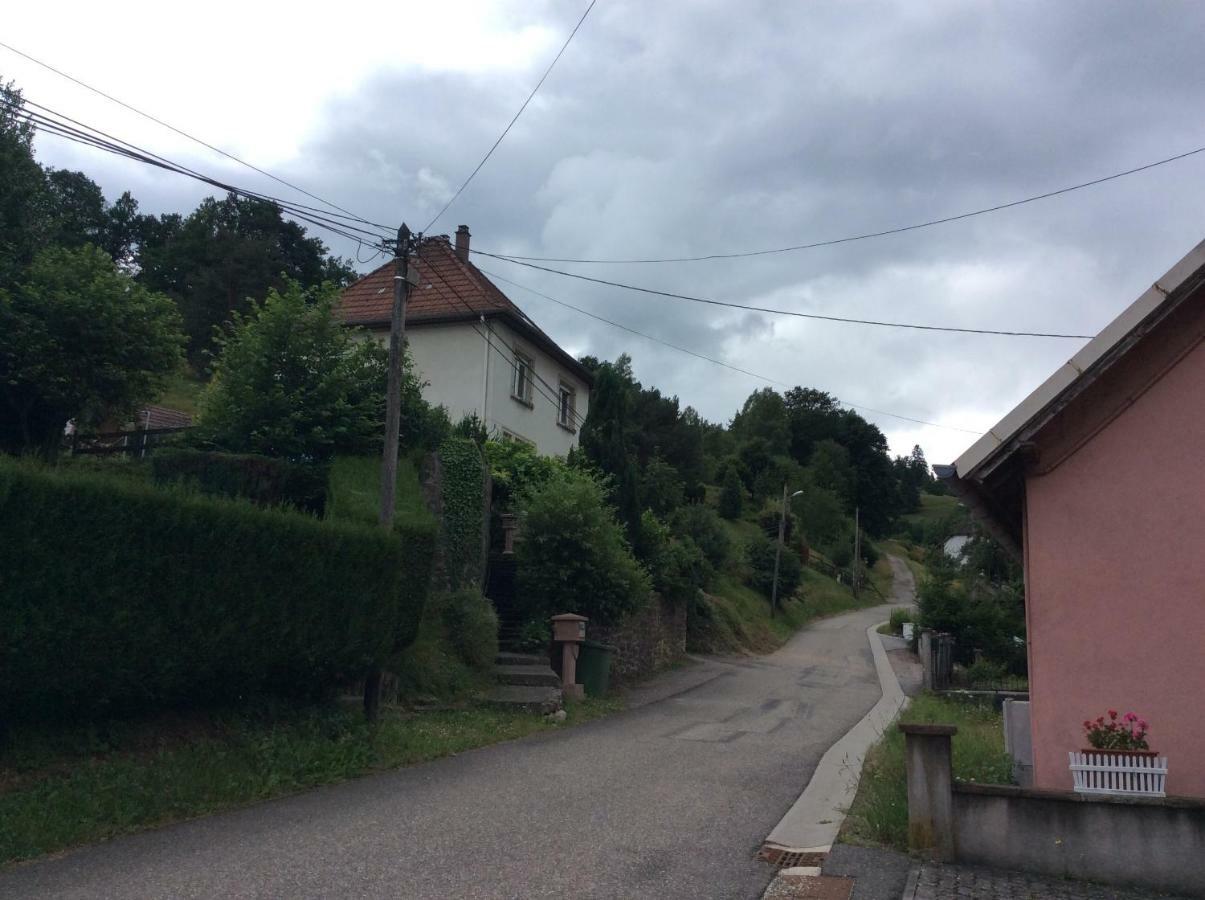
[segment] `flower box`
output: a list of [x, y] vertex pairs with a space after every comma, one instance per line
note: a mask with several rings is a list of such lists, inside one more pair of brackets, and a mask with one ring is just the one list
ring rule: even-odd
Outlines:
[[1074, 791], [1078, 793], [1135, 796], [1164, 797], [1167, 771], [1167, 758], [1158, 756], [1157, 752], [1140, 750], [1108, 750], [1089, 749], [1069, 752], [1070, 766], [1074, 783]]

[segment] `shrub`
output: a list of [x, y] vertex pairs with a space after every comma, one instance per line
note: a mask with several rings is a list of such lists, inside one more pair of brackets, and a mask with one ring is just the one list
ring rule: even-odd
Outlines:
[[[399, 458], [393, 531], [401, 541], [401, 581], [399, 591], [399, 612], [393, 647], [395, 651], [408, 646], [418, 634], [420, 619], [430, 590], [437, 535], [437, 523], [424, 504], [416, 470], [411, 458]], [[380, 500], [380, 457], [337, 457], [330, 466], [326, 515], [329, 520], [378, 527]]]
[[[749, 586], [770, 598], [772, 593], [777, 542], [759, 535], [751, 539], [746, 546], [745, 560], [749, 570]], [[783, 546], [779, 563], [778, 594], [779, 602], [792, 595], [802, 580], [802, 564], [797, 554], [789, 547]]]
[[718, 505], [719, 514], [726, 519], [733, 520], [740, 518], [743, 502], [743, 490], [740, 478], [735, 467], [728, 467], [723, 477]]
[[397, 635], [402, 549], [396, 538], [378, 529], [321, 521], [292, 512], [261, 509], [219, 498], [170, 492], [95, 476], [39, 471], [11, 462], [0, 462], [0, 673], [0, 716], [23, 718], [99, 717], [234, 699], [263, 690], [314, 695], [386, 658]]
[[893, 609], [890, 614], [889, 621], [889, 632], [896, 635], [902, 634], [902, 626], [913, 621], [913, 615], [911, 611], [907, 609]]
[[669, 523], [673, 536], [680, 538], [689, 538], [701, 551], [709, 564], [716, 570], [722, 569], [728, 561], [731, 550], [731, 543], [727, 529], [715, 511], [701, 504], [696, 504], [679, 508], [670, 516]]
[[[757, 523], [764, 534], [777, 536], [781, 514], [781, 500], [777, 501], [767, 502], [757, 519]], [[796, 529], [797, 520], [794, 514], [788, 510], [784, 523], [784, 540], [789, 544]]]
[[676, 468], [658, 456], [654, 456], [648, 462], [641, 477], [640, 494], [644, 506], [658, 516], [663, 518], [683, 504], [685, 493], [684, 484]]
[[612, 508], [605, 503], [603, 489], [594, 478], [568, 471], [525, 494], [521, 503], [523, 520], [517, 548], [517, 595], [525, 619], [541, 619], [564, 611], [584, 615], [599, 624], [611, 624], [648, 601], [651, 588], [648, 573], [634, 560]]
[[700, 590], [713, 579], [714, 571], [695, 542], [688, 536], [674, 537], [667, 526], [648, 510], [643, 514], [636, 555], [647, 567], [651, 574], [653, 587], [661, 596], [675, 603], [686, 603], [692, 601]]
[[448, 585], [453, 592], [470, 584], [480, 584], [484, 567], [483, 530], [487, 524], [484, 490], [484, 470], [481, 452], [472, 440], [460, 437], [450, 437], [441, 444], [438, 451], [442, 478], [441, 499], [442, 503], [441, 532]]
[[468, 666], [479, 671], [487, 671], [492, 667], [498, 652], [498, 618], [491, 602], [475, 588], [465, 588], [437, 599], [443, 619], [449, 641], [459, 656]]
[[967, 666], [974, 660], [975, 650], [980, 650], [988, 658], [1003, 664], [1013, 674], [1026, 674], [1024, 605], [1020, 591], [1011, 586], [994, 586], [973, 578], [956, 580], [949, 568], [940, 566], [930, 570], [932, 574], [922, 582], [918, 594], [919, 623], [924, 627], [954, 635], [954, 659]]
[[151, 456], [151, 467], [154, 480], [158, 483], [181, 483], [194, 487], [203, 493], [245, 498], [259, 506], [289, 506], [321, 517], [325, 508], [329, 468], [322, 465], [291, 463], [284, 460], [249, 454], [235, 454], [171, 448], [159, 450]]

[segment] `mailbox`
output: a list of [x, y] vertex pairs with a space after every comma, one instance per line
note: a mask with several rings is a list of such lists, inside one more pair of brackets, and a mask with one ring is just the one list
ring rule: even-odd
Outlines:
[[572, 614], [561, 614], [551, 618], [553, 625], [553, 639], [558, 642], [570, 642], [579, 643], [585, 641], [587, 617]]
[[587, 617], [566, 613], [551, 617], [553, 628], [553, 639], [562, 644], [562, 689], [565, 696], [580, 699], [585, 695], [582, 685], [576, 683], [576, 662], [581, 643], [585, 640]]

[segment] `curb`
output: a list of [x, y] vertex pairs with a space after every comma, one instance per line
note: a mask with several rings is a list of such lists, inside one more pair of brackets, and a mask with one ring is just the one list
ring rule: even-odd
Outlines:
[[908, 702], [887, 656], [877, 629], [884, 623], [870, 625], [866, 632], [883, 696], [863, 718], [825, 752], [804, 791], [767, 837], [763, 846], [793, 852], [826, 853], [835, 840], [856, 792], [866, 751], [884, 732]]

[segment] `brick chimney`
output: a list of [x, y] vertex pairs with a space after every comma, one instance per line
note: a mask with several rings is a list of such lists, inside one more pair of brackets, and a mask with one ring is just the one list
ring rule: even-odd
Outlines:
[[455, 254], [462, 262], [467, 263], [469, 260], [469, 252], [471, 235], [468, 226], [464, 225], [459, 225], [455, 235]]

